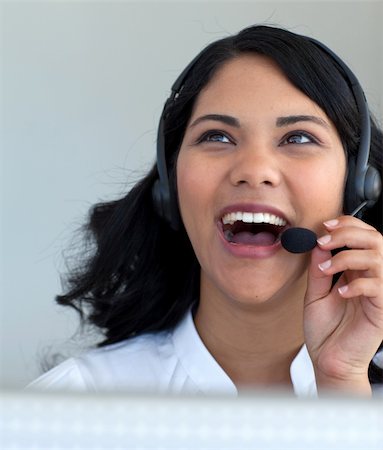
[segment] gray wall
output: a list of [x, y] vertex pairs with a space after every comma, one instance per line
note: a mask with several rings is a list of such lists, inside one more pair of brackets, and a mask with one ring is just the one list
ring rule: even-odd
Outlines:
[[175, 2], [21, 2], [1, 3], [1, 205], [1, 310], [1, 387], [20, 387], [38, 375], [41, 361], [48, 355], [76, 353], [95, 337], [83, 336], [73, 339], [78, 323], [76, 314], [54, 304], [53, 298], [60, 290], [59, 274], [65, 269], [63, 251], [73, 244], [73, 233], [83, 222], [89, 206], [99, 200], [117, 198], [154, 162], [157, 121], [171, 85], [180, 71], [205, 44], [254, 23], [264, 22], [281, 25], [294, 31], [316, 37], [338, 52], [357, 74], [363, 84], [372, 109], [381, 121], [383, 104], [383, 3], [370, 1], [350, 2], [291, 2], [287, 1]]

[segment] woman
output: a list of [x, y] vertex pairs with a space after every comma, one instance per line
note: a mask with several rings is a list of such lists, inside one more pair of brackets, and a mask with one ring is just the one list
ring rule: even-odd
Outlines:
[[[363, 220], [344, 214], [350, 212], [354, 158], [358, 156], [361, 132], [360, 107], [338, 62], [312, 40], [277, 28], [255, 26], [209, 45], [176, 82], [172, 96], [166, 103], [159, 130], [157, 166], [121, 200], [94, 206], [88, 226], [95, 252], [71, 277], [67, 293], [58, 297], [58, 303], [75, 307], [83, 319], [103, 330], [105, 338], [99, 347], [78, 358], [69, 360], [41, 377], [33, 387], [101, 390], [122, 389], [169, 392], [222, 392], [236, 394], [242, 387], [294, 389], [297, 395], [315, 394], [317, 390], [339, 390], [369, 396], [373, 385], [383, 382], [379, 351], [383, 338], [383, 253], [381, 192], [362, 210]], [[310, 228], [320, 237], [312, 252], [293, 254], [281, 247], [280, 233], [290, 227]], [[381, 170], [383, 140], [381, 132], [372, 120], [371, 131], [370, 164]]]

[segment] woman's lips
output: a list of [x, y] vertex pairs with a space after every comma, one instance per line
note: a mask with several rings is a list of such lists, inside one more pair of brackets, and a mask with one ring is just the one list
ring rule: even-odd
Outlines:
[[286, 216], [279, 208], [263, 203], [242, 202], [228, 205], [221, 209], [216, 219], [220, 240], [226, 250], [233, 255], [239, 257], [262, 258], [272, 256], [281, 249], [280, 236], [283, 231], [291, 226]]

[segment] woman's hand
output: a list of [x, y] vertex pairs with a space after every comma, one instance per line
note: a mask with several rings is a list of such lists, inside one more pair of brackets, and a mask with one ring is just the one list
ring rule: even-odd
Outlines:
[[[350, 216], [343, 216], [325, 223], [328, 233], [318, 239], [318, 246], [313, 250], [308, 277], [308, 286], [305, 298], [304, 319], [304, 327], [306, 344], [314, 366], [318, 389], [338, 389], [360, 393], [371, 393], [368, 378], [368, 366], [383, 338], [383, 237], [377, 230], [358, 219]], [[336, 284], [331, 288], [333, 274], [343, 272]], [[330, 251], [343, 247], [348, 247], [332, 257]]]

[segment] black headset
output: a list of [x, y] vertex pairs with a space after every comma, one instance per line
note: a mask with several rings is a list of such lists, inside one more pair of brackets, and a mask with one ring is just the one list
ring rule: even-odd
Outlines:
[[[350, 69], [338, 56], [322, 43], [312, 38], [307, 38], [333, 59], [340, 68], [353, 94], [360, 115], [360, 139], [358, 151], [356, 157], [350, 157], [348, 163], [348, 172], [345, 190], [345, 210], [347, 214], [356, 215], [364, 208], [374, 206], [382, 191], [382, 184], [381, 177], [377, 169], [369, 164], [369, 159], [371, 139], [371, 124], [369, 110], [366, 98], [362, 88], [355, 75]], [[176, 80], [171, 89], [171, 94], [166, 102], [159, 122], [157, 140], [157, 168], [159, 177], [155, 182], [152, 189], [152, 196], [155, 210], [170, 226], [174, 230], [180, 229], [181, 221], [176, 191], [176, 187], [171, 185], [169, 178], [165, 151], [166, 147], [164, 132], [164, 123], [169, 106], [174, 102], [182, 89], [185, 81], [192, 69], [203, 53], [216, 43], [208, 46], [191, 61]]]

